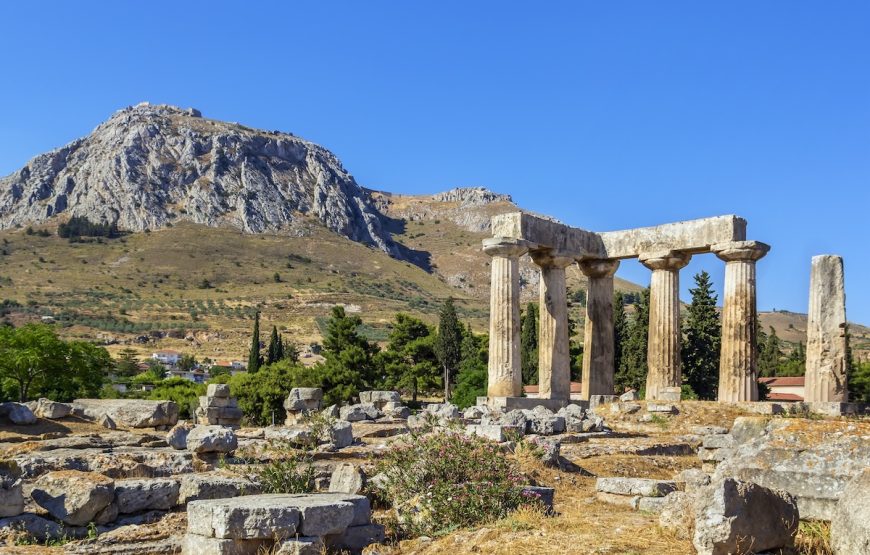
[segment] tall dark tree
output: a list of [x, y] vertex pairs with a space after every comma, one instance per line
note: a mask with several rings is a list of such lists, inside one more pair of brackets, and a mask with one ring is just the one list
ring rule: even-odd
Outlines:
[[260, 314], [258, 310], [255, 315], [255, 319], [250, 348], [247, 371], [250, 373], [257, 373], [262, 362], [262, 358], [260, 354], [260, 339], [259, 326]]
[[300, 385], [324, 388], [324, 400], [330, 404], [351, 400], [363, 387], [371, 387], [377, 378], [373, 358], [378, 350], [377, 345], [370, 343], [358, 330], [363, 321], [357, 316], [348, 316], [342, 306], [335, 306], [332, 310], [323, 342], [323, 354], [325, 361], [301, 372]]
[[700, 399], [715, 400], [717, 395], [719, 359], [721, 342], [721, 328], [719, 314], [716, 308], [717, 297], [713, 292], [710, 277], [706, 270], [694, 275], [696, 287], [690, 290], [692, 300], [687, 310], [687, 315], [683, 322], [682, 361], [683, 383], [689, 385]]
[[538, 371], [538, 304], [530, 302], [523, 313], [521, 319], [521, 343], [520, 347], [521, 355], [521, 365], [523, 384], [535, 385], [539, 382]]
[[459, 372], [457, 376], [457, 384], [451, 401], [460, 408], [466, 408], [475, 404], [477, 397], [486, 396], [488, 376], [487, 368], [488, 352], [488, 335], [475, 335], [472, 331], [470, 325], [463, 334], [462, 355]]
[[647, 356], [649, 321], [650, 291], [649, 287], [641, 292], [639, 301], [635, 306], [635, 311], [630, 321], [626, 340], [623, 344], [620, 366], [616, 371], [615, 382], [617, 391], [629, 388], [641, 391], [645, 388], [645, 381], [648, 370], [647, 363]]
[[803, 342], [799, 341], [786, 358], [786, 360], [780, 363], [777, 368], [776, 375], [781, 376], [802, 376], [805, 374], [806, 360], [806, 354]]
[[272, 364], [281, 360], [284, 358], [284, 351], [280, 334], [279, 334], [276, 326], [273, 326], [270, 337], [267, 353], [267, 363]]
[[442, 370], [445, 402], [450, 399], [450, 387], [451, 381], [456, 375], [461, 357], [462, 329], [457, 317], [453, 299], [449, 298], [444, 302], [439, 315], [438, 333], [435, 342], [435, 351]]
[[440, 364], [435, 354], [434, 345], [435, 336], [431, 329], [423, 322], [406, 314], [397, 313], [386, 349], [377, 355], [376, 363], [384, 372], [380, 385], [387, 389], [402, 389], [411, 391], [413, 401], [417, 402], [418, 392], [422, 390], [430, 390], [440, 384]]
[[613, 314], [614, 356], [614, 370], [620, 369], [622, 362], [624, 345], [627, 339], [629, 324], [625, 311], [624, 293], [617, 291], [613, 297]]

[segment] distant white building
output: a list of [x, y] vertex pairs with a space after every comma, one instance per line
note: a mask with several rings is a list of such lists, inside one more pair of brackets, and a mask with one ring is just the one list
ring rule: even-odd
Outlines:
[[180, 360], [182, 355], [180, 352], [172, 350], [160, 350], [162, 351], [157, 351], [152, 354], [151, 358], [159, 362], [164, 365], [173, 366], [177, 365]]

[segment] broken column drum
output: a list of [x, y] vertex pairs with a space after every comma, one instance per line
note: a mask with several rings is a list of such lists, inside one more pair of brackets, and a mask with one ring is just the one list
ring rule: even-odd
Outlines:
[[833, 255], [820, 255], [812, 258], [807, 338], [805, 385], [805, 402], [848, 402], [847, 325], [845, 306], [844, 273], [842, 257]]

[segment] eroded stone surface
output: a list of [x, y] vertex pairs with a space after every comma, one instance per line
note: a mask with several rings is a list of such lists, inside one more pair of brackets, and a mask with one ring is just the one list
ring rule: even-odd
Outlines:
[[114, 497], [114, 481], [100, 474], [74, 471], [59, 471], [46, 474], [37, 480], [31, 494], [33, 500], [46, 510], [54, 517], [69, 525], [80, 526], [87, 525], [95, 516], [112, 502]]

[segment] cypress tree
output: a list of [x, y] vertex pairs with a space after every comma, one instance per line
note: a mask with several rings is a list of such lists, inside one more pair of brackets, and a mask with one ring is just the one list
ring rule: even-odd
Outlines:
[[279, 354], [280, 348], [280, 338], [278, 334], [276, 326], [273, 325], [270, 337], [267, 354], [267, 364], [272, 364], [278, 361], [282, 358]]
[[438, 334], [435, 343], [435, 352], [442, 369], [445, 402], [450, 399], [450, 387], [451, 379], [456, 375], [461, 357], [461, 349], [463, 330], [457, 318], [453, 298], [449, 297], [442, 306], [439, 316]]
[[628, 326], [627, 337], [623, 345], [620, 366], [616, 371], [615, 378], [615, 383], [617, 391], [629, 388], [641, 391], [645, 388], [646, 375], [648, 371], [647, 364], [647, 355], [649, 320], [650, 290], [647, 288], [640, 293], [639, 301], [635, 306], [635, 312]]
[[259, 370], [262, 360], [260, 353], [259, 323], [260, 313], [258, 310], [255, 315], [255, 321], [253, 331], [248, 363], [248, 373], [255, 373]]
[[758, 372], [759, 376], [767, 377], [777, 375], [778, 367], [783, 354], [781, 348], [780, 340], [777, 335], [775, 330], [771, 325], [769, 334], [759, 334], [759, 336], [764, 338], [763, 342], [759, 340]]
[[537, 304], [529, 302], [521, 318], [521, 364], [523, 383], [531, 385], [538, 384], [538, 308]]
[[721, 339], [721, 327], [716, 306], [717, 297], [713, 292], [710, 277], [706, 270], [694, 275], [696, 287], [690, 290], [692, 297], [684, 322], [681, 354], [682, 362], [683, 382], [691, 387], [700, 399], [712, 400], [716, 399], [718, 383], [718, 373]]
[[623, 293], [616, 291], [613, 297], [613, 332], [614, 340], [614, 372], [622, 366], [622, 362], [624, 345], [627, 340], [628, 328], [629, 323], [625, 313], [625, 305]]

